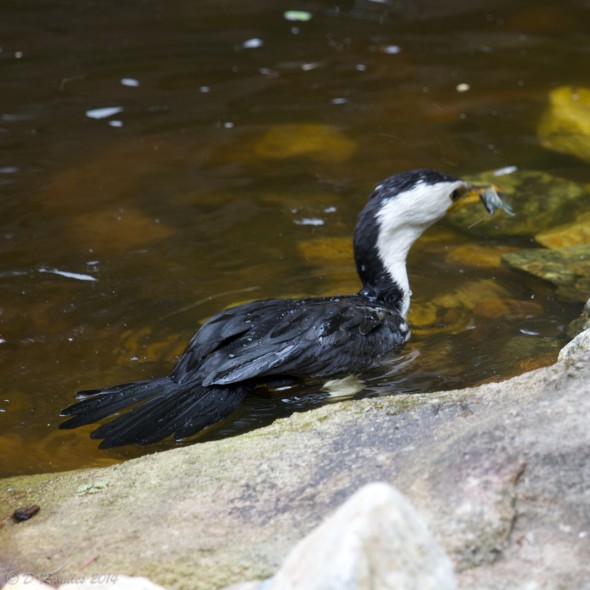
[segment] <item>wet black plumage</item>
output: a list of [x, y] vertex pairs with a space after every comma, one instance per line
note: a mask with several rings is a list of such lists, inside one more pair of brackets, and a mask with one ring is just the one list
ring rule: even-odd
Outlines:
[[[405, 271], [405, 251], [422, 231], [443, 215], [456, 197], [457, 190], [464, 192], [469, 186], [459, 179], [430, 170], [417, 170], [396, 175], [378, 185], [359, 217], [354, 238], [355, 260], [362, 287], [358, 294], [321, 298], [261, 300], [224, 310], [209, 319], [195, 334], [170, 376], [103, 389], [79, 392], [79, 401], [63, 410], [62, 415], [69, 417], [60, 428], [73, 428], [97, 421], [131, 407], [128, 411], [97, 428], [91, 436], [102, 440], [101, 447], [105, 448], [132, 443], [149, 444], [173, 435], [178, 439], [187, 437], [226, 418], [240, 405], [249, 391], [258, 384], [286, 378], [324, 377], [329, 378], [363, 371], [377, 364], [379, 359], [398, 352], [410, 336], [405, 317], [410, 296]], [[398, 264], [394, 240], [400, 235], [400, 258], [403, 268]]]

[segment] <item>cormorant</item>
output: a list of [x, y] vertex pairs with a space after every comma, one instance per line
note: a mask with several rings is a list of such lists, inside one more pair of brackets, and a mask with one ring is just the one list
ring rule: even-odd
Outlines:
[[178, 361], [170, 376], [77, 393], [80, 401], [64, 409], [61, 415], [70, 417], [59, 427], [73, 428], [94, 422], [133, 406], [130, 410], [97, 428], [91, 436], [102, 441], [99, 447], [106, 448], [133, 443], [150, 444], [172, 435], [178, 440], [188, 437], [226, 418], [241, 404], [247, 394], [257, 385], [309, 377], [330, 378], [361, 372], [382, 363], [385, 358], [398, 352], [410, 337], [410, 328], [406, 319], [411, 295], [406, 268], [406, 259], [411, 246], [428, 227], [442, 217], [453, 204], [470, 194], [479, 196], [490, 213], [499, 201], [493, 188], [478, 188], [458, 178], [432, 170], [421, 169], [396, 174], [377, 185], [359, 216], [354, 235], [354, 256], [362, 287], [359, 292], [351, 295], [297, 299], [271, 299], [252, 302], [221, 311], [201, 326]]

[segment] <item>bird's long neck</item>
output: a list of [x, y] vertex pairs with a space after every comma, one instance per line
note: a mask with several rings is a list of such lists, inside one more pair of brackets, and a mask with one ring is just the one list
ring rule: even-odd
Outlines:
[[358, 273], [363, 285], [360, 294], [396, 309], [404, 318], [409, 310], [411, 293], [406, 266], [407, 256], [412, 245], [428, 227], [443, 217], [453, 202], [455, 193], [457, 198], [470, 187], [465, 182], [453, 177], [429, 170], [417, 170], [390, 177], [377, 186], [359, 216], [354, 238], [355, 259]]
[[361, 295], [396, 309], [404, 318], [409, 310], [411, 293], [406, 266], [407, 256], [412, 245], [428, 227], [443, 217], [452, 204], [470, 189], [469, 185], [460, 179], [430, 170], [415, 170], [390, 177], [377, 186], [359, 216], [354, 238], [355, 259], [358, 273], [363, 285]]
[[397, 310], [405, 318], [409, 308], [411, 295], [406, 264], [408, 252], [414, 242], [423, 231], [412, 226], [394, 225], [389, 227], [387, 232], [380, 231], [379, 221], [376, 215], [377, 211], [369, 203], [360, 216], [355, 233], [354, 242], [355, 260], [358, 274], [363, 286], [360, 293], [369, 299], [378, 301]]

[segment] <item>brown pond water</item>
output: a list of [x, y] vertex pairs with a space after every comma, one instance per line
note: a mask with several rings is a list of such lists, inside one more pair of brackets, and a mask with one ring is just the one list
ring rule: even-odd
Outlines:
[[[412, 167], [434, 167], [459, 175], [508, 166], [544, 170], [589, 183], [588, 165], [540, 148], [535, 127], [549, 90], [561, 84], [587, 84], [590, 67], [590, 13], [587, 2], [430, 1], [259, 2], [188, 0], [127, 2], [93, 1], [34, 3], [2, 0], [0, 14], [0, 475], [49, 471], [106, 464], [175, 445], [168, 442], [145, 449], [98, 450], [87, 429], [58, 432], [59, 412], [78, 390], [165, 374], [200, 322], [223, 307], [255, 298], [351, 292], [358, 284], [346, 248], [358, 212], [371, 188], [385, 176]], [[415, 332], [395, 376], [371, 376], [369, 395], [445, 389], [508, 377], [554, 360], [565, 339], [564, 328], [581, 307], [557, 301], [551, 288], [498, 266], [498, 252], [528, 244], [528, 240], [473, 241], [442, 223], [429, 231], [410, 256]], [[253, 396], [236, 422], [216, 436], [233, 434], [326, 401], [316, 388]], [[310, 12], [309, 22], [289, 22], [283, 13], [291, 8]], [[276, 143], [278, 125], [290, 139], [287, 148]], [[323, 137], [322, 145], [309, 145], [309, 137]]]

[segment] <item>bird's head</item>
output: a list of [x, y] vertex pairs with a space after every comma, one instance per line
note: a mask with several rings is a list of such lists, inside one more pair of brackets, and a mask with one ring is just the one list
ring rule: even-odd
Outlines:
[[451, 207], [459, 206], [461, 202], [475, 195], [479, 196], [483, 189], [473, 186], [469, 183], [456, 177], [431, 170], [415, 170], [395, 175], [381, 182], [375, 189], [369, 200], [368, 204], [374, 211], [381, 233], [389, 233], [400, 228], [412, 227], [423, 231], [444, 216]]
[[453, 176], [432, 170], [420, 169], [394, 175], [378, 184], [360, 215], [355, 232], [354, 243], [357, 270], [363, 284], [362, 293], [371, 298], [382, 299], [399, 308], [402, 315], [406, 314], [409, 306], [410, 292], [406, 269], [406, 260], [410, 247], [428, 227], [443, 217], [449, 209], [475, 197], [481, 198], [487, 207], [491, 192], [489, 187], [474, 187], [468, 182]]

